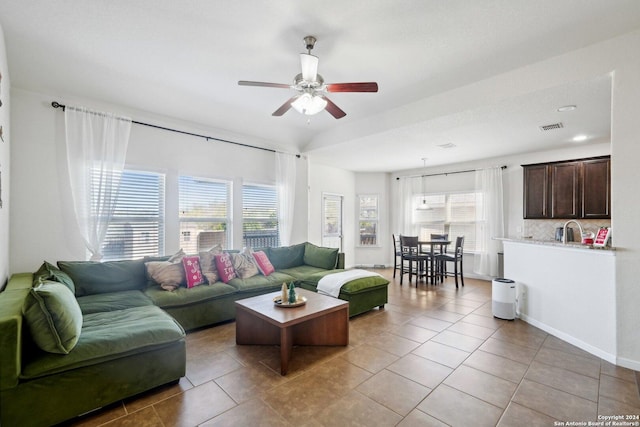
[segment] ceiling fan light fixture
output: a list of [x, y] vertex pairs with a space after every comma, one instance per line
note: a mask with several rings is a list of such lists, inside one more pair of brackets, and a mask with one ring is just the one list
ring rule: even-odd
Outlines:
[[298, 97], [291, 105], [295, 110], [302, 114], [307, 115], [314, 115], [324, 110], [328, 102], [322, 97], [305, 92]]

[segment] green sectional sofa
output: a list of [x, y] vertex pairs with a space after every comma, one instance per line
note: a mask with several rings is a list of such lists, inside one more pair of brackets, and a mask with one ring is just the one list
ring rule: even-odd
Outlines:
[[[322, 248], [308, 243], [284, 247], [263, 249], [275, 269], [274, 273], [198, 286], [167, 291], [149, 277], [144, 263], [169, 258], [160, 258], [98, 263], [87, 261], [58, 262], [57, 267], [45, 262], [36, 273], [13, 274], [4, 291], [0, 293], [0, 425], [41, 426], [55, 424], [166, 383], [178, 381], [186, 372], [185, 331], [235, 319], [235, 300], [280, 290], [284, 282], [315, 290], [314, 285], [320, 277], [344, 269], [344, 255], [336, 249]], [[349, 300], [353, 315], [387, 303], [387, 280], [380, 278], [376, 281], [359, 281], [345, 285], [340, 298]]]

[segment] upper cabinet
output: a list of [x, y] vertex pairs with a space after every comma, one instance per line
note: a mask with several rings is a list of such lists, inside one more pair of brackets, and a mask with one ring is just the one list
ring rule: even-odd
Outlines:
[[548, 202], [549, 198], [548, 192], [550, 187], [549, 182], [549, 165], [545, 164], [531, 165], [523, 166], [524, 180], [524, 219], [545, 218], [549, 218]]
[[583, 179], [582, 192], [582, 204], [583, 218], [592, 218], [596, 219], [605, 218], [610, 218], [611, 198], [610, 190], [611, 186], [611, 166], [610, 157], [605, 158], [586, 160], [582, 162], [582, 175]]
[[523, 165], [524, 189], [524, 219], [591, 219], [610, 218], [610, 156], [539, 164]]

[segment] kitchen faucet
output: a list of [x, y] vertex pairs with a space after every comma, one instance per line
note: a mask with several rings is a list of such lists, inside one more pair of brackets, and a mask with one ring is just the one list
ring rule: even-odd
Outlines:
[[582, 239], [583, 230], [580, 224], [577, 220], [572, 219], [570, 220], [569, 220], [564, 224], [563, 229], [562, 242], [563, 244], [567, 242], [567, 227], [569, 223], [573, 222], [578, 226], [580, 233], [580, 239]]

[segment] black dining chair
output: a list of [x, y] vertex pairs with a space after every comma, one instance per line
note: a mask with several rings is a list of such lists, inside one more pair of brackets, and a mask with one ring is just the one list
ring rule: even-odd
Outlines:
[[[440, 260], [435, 259], [434, 265], [435, 269], [434, 276], [434, 282], [437, 282], [438, 280], [442, 281], [444, 280], [444, 276], [443, 272], [446, 273], [446, 263]], [[429, 235], [431, 240], [442, 240], [447, 241], [449, 237], [448, 234], [435, 234], [433, 233]], [[437, 249], [438, 253], [434, 251], [434, 255], [445, 254], [447, 253], [447, 245], [440, 245]]]
[[[460, 278], [461, 283], [464, 288], [463, 269], [463, 256], [464, 236], [458, 236], [456, 239], [454, 254], [439, 254], [435, 256], [437, 263], [443, 263], [443, 271], [441, 271], [441, 276], [454, 276], [455, 280], [456, 288], [458, 288], [458, 275]], [[446, 265], [447, 262], [454, 262], [454, 272], [452, 273], [447, 272]]]
[[403, 276], [408, 273], [409, 277], [409, 284], [412, 280], [412, 276], [416, 275], [416, 286], [417, 288], [419, 278], [428, 276], [429, 266], [428, 264], [431, 258], [429, 254], [419, 252], [418, 236], [406, 236], [400, 235], [401, 259], [401, 267], [400, 286], [403, 282]]
[[402, 259], [402, 253], [400, 243], [399, 235], [393, 234], [392, 234], [394, 253], [394, 265], [393, 278], [397, 277], [396, 276], [396, 272], [400, 267], [401, 269]]

